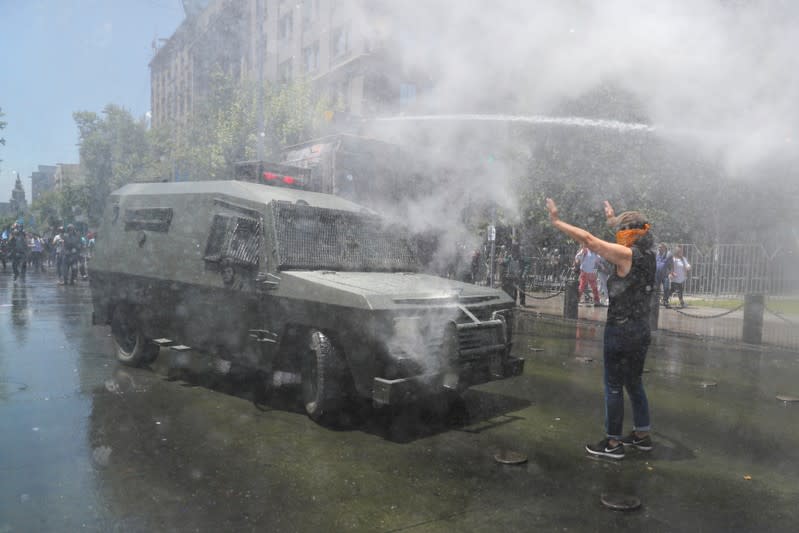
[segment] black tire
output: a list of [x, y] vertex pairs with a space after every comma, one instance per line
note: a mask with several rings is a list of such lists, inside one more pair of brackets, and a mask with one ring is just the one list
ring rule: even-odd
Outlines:
[[308, 335], [308, 344], [303, 353], [301, 364], [302, 394], [302, 400], [306, 412], [311, 419], [318, 422], [328, 419], [339, 412], [345, 404], [348, 398], [350, 378], [345, 361], [342, 355], [325, 334], [317, 330], [311, 330]]
[[111, 324], [112, 336], [116, 350], [116, 356], [118, 361], [128, 366], [139, 367], [152, 363], [157, 358], [160, 347], [144, 336], [141, 332], [132, 309], [125, 306], [118, 306], [114, 312]]

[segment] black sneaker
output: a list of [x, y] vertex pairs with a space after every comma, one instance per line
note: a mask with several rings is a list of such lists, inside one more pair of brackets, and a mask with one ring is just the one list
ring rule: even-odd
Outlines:
[[621, 441], [624, 447], [633, 446], [639, 450], [646, 451], [652, 451], [652, 443], [651, 439], [649, 435], [640, 438], [635, 435], [635, 432], [632, 432], [627, 436], [621, 439]]
[[596, 445], [587, 444], [584, 449], [591, 455], [606, 457], [618, 460], [623, 459], [625, 455], [624, 447], [621, 442], [612, 447], [609, 444], [609, 439], [605, 438]]

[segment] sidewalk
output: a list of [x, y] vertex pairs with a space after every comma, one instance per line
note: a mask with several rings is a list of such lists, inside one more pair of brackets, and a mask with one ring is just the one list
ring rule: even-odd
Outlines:
[[[660, 307], [658, 325], [657, 329], [687, 335], [741, 342], [743, 325], [743, 309], [730, 312], [726, 309], [707, 307], [692, 307], [689, 302], [688, 307], [681, 309]], [[766, 310], [763, 317], [763, 344], [799, 350], [799, 317], [791, 316], [779, 317]], [[541, 299], [552, 295], [545, 293], [527, 293], [526, 306], [517, 308], [530, 312], [534, 312], [549, 316], [563, 317], [564, 295], [560, 294], [546, 299]], [[607, 308], [580, 304], [578, 310], [578, 319], [605, 323]]]

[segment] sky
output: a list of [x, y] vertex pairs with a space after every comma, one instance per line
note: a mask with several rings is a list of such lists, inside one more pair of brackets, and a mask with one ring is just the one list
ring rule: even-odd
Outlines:
[[0, 104], [7, 126], [0, 133], [6, 140], [6, 146], [0, 145], [0, 202], [8, 201], [18, 171], [25, 188], [27, 200], [31, 200], [30, 175], [41, 164], [78, 163], [77, 129], [71, 114], [83, 110], [100, 112], [106, 104], [113, 103], [128, 109], [136, 117], [142, 117], [149, 110], [150, 94], [149, 64], [154, 39], [169, 37], [183, 20], [181, 0], [0, 0]]

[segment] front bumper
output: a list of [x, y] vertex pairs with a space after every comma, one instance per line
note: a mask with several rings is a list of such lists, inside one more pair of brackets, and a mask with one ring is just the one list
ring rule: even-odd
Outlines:
[[463, 390], [469, 386], [505, 378], [522, 375], [525, 361], [521, 358], [507, 357], [500, 361], [493, 359], [482, 364], [477, 363], [464, 365], [459, 372], [424, 374], [405, 378], [389, 379], [378, 377], [373, 378], [373, 388], [372, 399], [374, 404], [378, 406], [405, 404], [414, 402], [422, 398], [450, 390]]

